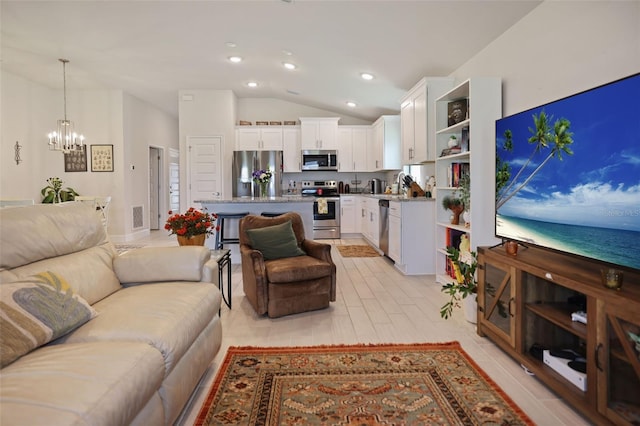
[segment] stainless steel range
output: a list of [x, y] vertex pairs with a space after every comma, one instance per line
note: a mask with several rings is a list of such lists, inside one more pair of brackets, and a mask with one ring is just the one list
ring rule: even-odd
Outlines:
[[313, 205], [313, 239], [335, 239], [340, 238], [340, 201], [336, 181], [302, 181], [301, 195], [315, 197]]

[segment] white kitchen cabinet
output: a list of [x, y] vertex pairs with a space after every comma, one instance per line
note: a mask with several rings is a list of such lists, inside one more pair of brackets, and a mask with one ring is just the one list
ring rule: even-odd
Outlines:
[[338, 125], [339, 117], [324, 117], [318, 118], [300, 117], [301, 127], [301, 145], [303, 150], [333, 150], [338, 149]]
[[236, 150], [242, 151], [265, 150], [283, 150], [283, 132], [282, 127], [248, 127], [242, 126], [237, 128], [236, 129]]
[[406, 275], [435, 274], [435, 249], [433, 244], [435, 229], [435, 201], [431, 199], [422, 199], [412, 201], [390, 202], [389, 229], [389, 255], [395, 262], [395, 267]]
[[365, 213], [363, 235], [375, 248], [379, 248], [379, 212], [378, 199], [371, 197], [365, 197], [364, 205]]
[[451, 88], [453, 84], [453, 78], [443, 77], [425, 77], [416, 84], [401, 100], [401, 154], [402, 164], [415, 164], [434, 161], [436, 156], [433, 149], [434, 145], [435, 117], [435, 100]]
[[341, 234], [345, 234], [360, 233], [360, 230], [357, 226], [357, 214], [359, 213], [356, 209], [356, 196], [347, 196], [343, 195], [340, 197], [341, 219], [340, 225], [341, 229]]
[[389, 232], [388, 237], [389, 241], [388, 256], [397, 263], [402, 263], [402, 252], [401, 248], [402, 244], [402, 219], [401, 215], [402, 213], [401, 209], [402, 203], [395, 201], [390, 201], [389, 206]]
[[361, 125], [356, 126], [338, 126], [338, 172], [359, 172], [368, 171], [366, 157], [370, 143], [370, 138], [371, 126]]
[[301, 171], [301, 154], [300, 131], [299, 126], [283, 127], [283, 171], [286, 173], [296, 173]]
[[372, 125], [373, 140], [369, 145], [367, 152], [367, 157], [368, 171], [394, 170], [398, 170], [402, 168], [401, 153], [401, 129], [400, 116], [396, 115], [386, 115], [378, 118]]

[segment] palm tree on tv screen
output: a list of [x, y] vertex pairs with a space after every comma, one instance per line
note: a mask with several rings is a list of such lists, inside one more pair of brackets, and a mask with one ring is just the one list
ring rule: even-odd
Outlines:
[[[569, 131], [570, 127], [569, 119], [561, 118], [556, 120], [551, 130], [549, 123], [554, 118], [543, 111], [538, 115], [533, 114], [534, 128], [528, 128], [532, 135], [527, 142], [535, 146], [530, 156], [511, 180], [511, 168], [509, 163], [502, 161], [497, 153], [496, 172], [496, 211], [527, 185], [536, 174], [553, 158], [557, 158], [562, 162], [562, 154], [573, 155], [570, 146], [573, 142], [573, 133]], [[550, 147], [552, 149], [542, 162], [519, 184], [520, 178], [536, 155]], [[510, 152], [513, 148], [513, 136], [511, 130], [505, 130], [503, 149]]]

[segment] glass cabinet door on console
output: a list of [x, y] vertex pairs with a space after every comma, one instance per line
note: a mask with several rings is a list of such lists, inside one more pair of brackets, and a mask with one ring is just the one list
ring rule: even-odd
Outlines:
[[598, 345], [596, 349], [596, 363], [598, 378], [598, 410], [617, 424], [638, 424], [640, 420], [640, 313], [627, 305], [615, 305], [602, 302], [598, 305], [600, 313], [604, 311], [598, 324]]
[[487, 329], [492, 331], [508, 343], [510, 347], [515, 347], [516, 341], [516, 327], [515, 323], [516, 319], [515, 311], [516, 307], [515, 301], [516, 289], [516, 285], [515, 281], [516, 273], [510, 266], [493, 261], [487, 262], [479, 269], [479, 279], [483, 284], [478, 287], [482, 290], [478, 297], [478, 307], [481, 316], [480, 320]]

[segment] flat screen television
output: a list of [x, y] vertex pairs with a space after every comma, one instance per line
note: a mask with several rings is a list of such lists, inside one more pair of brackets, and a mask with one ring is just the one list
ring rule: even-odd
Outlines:
[[497, 237], [576, 255], [635, 270], [640, 270], [640, 74], [636, 74], [496, 121], [496, 209], [495, 232]]

